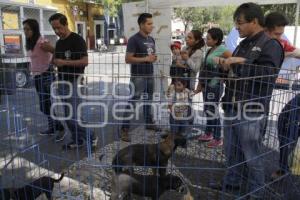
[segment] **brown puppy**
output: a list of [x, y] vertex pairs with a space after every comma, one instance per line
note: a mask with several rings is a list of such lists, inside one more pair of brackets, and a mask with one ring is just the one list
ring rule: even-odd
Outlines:
[[132, 199], [130, 194], [133, 194], [145, 197], [149, 197], [153, 200], [158, 200], [162, 194], [169, 190], [174, 190], [183, 195], [184, 195], [183, 200], [194, 200], [190, 193], [188, 187], [179, 176], [170, 174], [168, 174], [162, 177], [161, 176], [149, 175], [129, 174], [128, 172], [124, 172], [117, 175], [113, 177], [111, 196], [111, 200], [124, 199]]
[[11, 196], [12, 199], [17, 200], [34, 200], [38, 197], [44, 192], [48, 200], [51, 200], [52, 198], [52, 192], [54, 187], [54, 183], [60, 182], [63, 178], [64, 177], [64, 173], [62, 173], [60, 178], [58, 179], [54, 179], [50, 177], [46, 176], [42, 177], [23, 187], [22, 188], [12, 189]]
[[132, 166], [146, 166], [151, 167], [154, 175], [157, 175], [156, 168], [159, 168], [159, 175], [163, 177], [166, 173], [166, 167], [169, 159], [175, 149], [174, 139], [174, 135], [168, 135], [162, 142], [155, 144], [136, 144], [130, 145], [125, 148], [120, 150], [115, 156], [112, 162], [113, 168], [116, 174], [123, 172], [123, 168], [130, 167], [129, 171], [132, 172], [133, 170]]

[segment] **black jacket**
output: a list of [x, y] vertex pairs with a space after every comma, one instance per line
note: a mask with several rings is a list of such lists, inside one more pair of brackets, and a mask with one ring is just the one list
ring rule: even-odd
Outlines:
[[222, 100], [224, 109], [227, 110], [233, 107], [236, 108], [239, 103], [243, 108], [244, 103], [255, 102], [262, 103], [265, 112], [267, 112], [269, 104], [275, 84], [276, 79], [280, 70], [284, 57], [284, 52], [280, 43], [277, 40], [269, 38], [263, 31], [258, 33], [254, 36], [243, 40], [233, 53], [233, 56], [246, 58], [245, 64], [235, 64], [231, 66], [232, 70], [228, 74], [228, 78], [226, 81], [226, 85], [225, 94]]

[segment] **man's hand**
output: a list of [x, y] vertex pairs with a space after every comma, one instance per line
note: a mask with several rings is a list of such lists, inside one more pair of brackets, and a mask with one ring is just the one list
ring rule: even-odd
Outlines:
[[222, 62], [227, 65], [234, 64], [241, 64], [245, 62], [247, 60], [245, 58], [239, 57], [231, 57], [223, 60], [226, 60]]
[[216, 58], [213, 58], [214, 63], [219, 64], [223, 70], [228, 71], [230, 69], [230, 65], [233, 64], [241, 64], [245, 62], [246, 60], [245, 58], [239, 57], [230, 57], [226, 59], [224, 58], [218, 57], [214, 57]]
[[61, 59], [54, 59], [53, 62], [53, 64], [57, 66], [58, 67], [64, 66], [65, 64], [65, 60]]
[[53, 53], [54, 52], [54, 48], [51, 44], [50, 42], [44, 42], [40, 44], [41, 49], [47, 52], [49, 52]]
[[151, 63], [155, 62], [157, 60], [157, 56], [153, 54], [150, 54], [152, 55], [147, 55], [149, 56], [145, 57], [146, 58], [145, 61]]
[[215, 57], [214, 59], [213, 57], [213, 61], [215, 64], [219, 64], [221, 68], [225, 71], [228, 71], [230, 68], [230, 64], [228, 64], [227, 65], [226, 60], [229, 60], [224, 58], [219, 57]]

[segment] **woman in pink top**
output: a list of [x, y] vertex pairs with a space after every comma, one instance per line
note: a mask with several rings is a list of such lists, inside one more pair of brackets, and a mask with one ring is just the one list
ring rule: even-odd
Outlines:
[[[52, 55], [54, 48], [44, 39], [41, 36], [37, 20], [33, 19], [28, 19], [23, 22], [23, 27], [26, 39], [26, 49], [31, 60], [31, 65], [30, 70], [34, 76], [35, 86], [39, 97], [40, 107], [41, 112], [47, 115], [48, 121], [48, 129], [39, 133], [42, 135], [53, 135], [57, 131], [62, 131], [65, 129], [59, 121], [55, 121], [50, 115], [51, 101], [51, 84], [54, 80], [54, 73], [52, 68], [50, 64], [51, 63]], [[58, 134], [59, 141], [63, 139], [63, 137], [59, 137], [63, 134]]]

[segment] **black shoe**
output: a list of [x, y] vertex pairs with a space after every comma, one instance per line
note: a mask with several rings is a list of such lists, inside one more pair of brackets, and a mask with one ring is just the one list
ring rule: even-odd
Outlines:
[[56, 136], [55, 138], [55, 142], [59, 142], [64, 140], [64, 139], [67, 134], [64, 130], [63, 131], [59, 131]]
[[55, 135], [55, 130], [53, 129], [47, 129], [49, 130], [41, 131], [39, 134], [43, 136], [48, 136]]
[[63, 145], [63, 150], [70, 150], [79, 148], [84, 146], [84, 144], [83, 140], [79, 140], [77, 143], [74, 141], [71, 142], [67, 144]]

